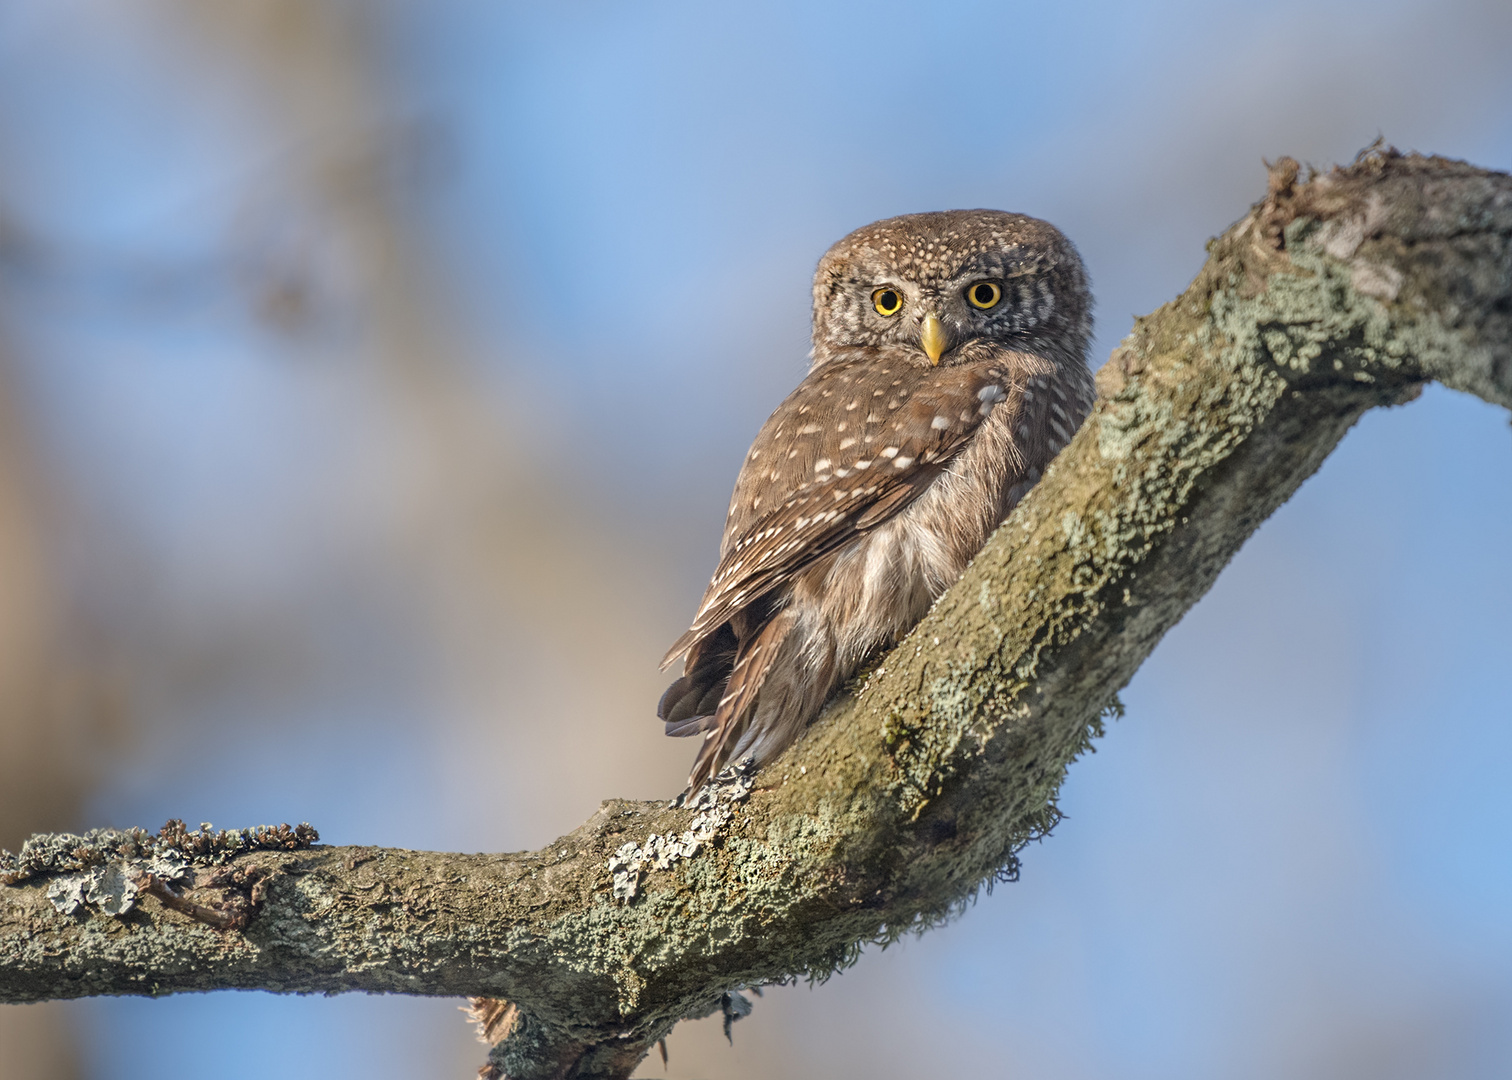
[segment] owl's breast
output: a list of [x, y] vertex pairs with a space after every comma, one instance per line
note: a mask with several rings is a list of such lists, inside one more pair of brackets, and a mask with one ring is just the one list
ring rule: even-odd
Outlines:
[[1092, 400], [1075, 376], [1040, 370], [1025, 379], [1010, 381], [1008, 393], [976, 427], [967, 443], [905, 508], [857, 536], [803, 578], [795, 595], [815, 607], [838, 633], [843, 653], [858, 662], [874, 649], [891, 643], [913, 626], [962, 572], [1079, 426]]
[[956, 580], [1007, 512], [1010, 493], [1022, 476], [1013, 447], [1013, 432], [1021, 403], [1012, 399], [999, 403], [978, 428], [972, 439], [908, 506], [858, 535], [800, 580], [794, 600], [815, 604], [839, 633], [843, 651], [859, 660], [874, 648], [890, 643], [918, 621], [937, 597]]

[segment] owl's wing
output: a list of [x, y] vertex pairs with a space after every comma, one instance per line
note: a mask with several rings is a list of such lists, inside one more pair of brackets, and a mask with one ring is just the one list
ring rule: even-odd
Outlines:
[[672, 646], [663, 665], [671, 662], [747, 607], [812, 563], [903, 509], [920, 495], [968, 442], [986, 416], [1022, 382], [1024, 375], [1045, 371], [1047, 363], [1036, 356], [995, 350], [990, 358], [962, 365], [929, 369], [870, 350], [858, 350], [856, 355], [829, 363], [809, 375], [769, 418], [755, 441], [735, 487], [718, 566], [690, 629]]

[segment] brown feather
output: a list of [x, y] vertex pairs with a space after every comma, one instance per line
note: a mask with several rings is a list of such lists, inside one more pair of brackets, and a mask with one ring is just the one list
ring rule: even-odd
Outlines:
[[813, 372], [770, 417], [757, 438], [736, 486], [722, 546], [722, 557], [691, 627], [668, 651], [663, 666], [809, 564], [915, 500], [968, 441], [993, 407], [978, 395], [995, 386], [1005, 399], [1021, 387], [1023, 377], [1049, 369], [1038, 357], [988, 347], [977, 362], [946, 368], [921, 367], [900, 351], [858, 350]]
[[741, 648], [729, 674], [724, 695], [717, 706], [713, 721], [691, 771], [688, 787], [695, 791], [705, 783], [725, 760], [725, 752], [742, 733], [749, 720], [757, 697], [782, 645], [797, 621], [790, 612], [781, 612], [765, 623]]
[[658, 705], [658, 716], [665, 722], [667, 734], [677, 736], [691, 735], [705, 729], [694, 722], [703, 719], [712, 719], [734, 663], [738, 643], [731, 627], [726, 622], [714, 633], [698, 641], [688, 656], [685, 675], [670, 685]]

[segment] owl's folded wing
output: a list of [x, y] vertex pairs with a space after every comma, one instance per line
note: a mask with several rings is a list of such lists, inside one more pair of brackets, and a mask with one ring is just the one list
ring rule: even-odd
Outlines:
[[722, 557], [692, 625], [667, 654], [664, 667], [745, 608], [812, 563], [905, 508], [925, 490], [965, 446], [992, 409], [1018, 389], [1025, 374], [1044, 371], [1044, 360], [998, 350], [991, 358], [965, 365], [922, 369], [901, 361], [890, 365], [873, 354], [829, 364], [810, 375], [767, 421], [753, 446], [737, 483], [722, 546]]

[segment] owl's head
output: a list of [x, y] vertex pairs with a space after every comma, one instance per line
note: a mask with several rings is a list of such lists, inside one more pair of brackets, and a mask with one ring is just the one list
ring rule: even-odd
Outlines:
[[819, 367], [845, 346], [901, 346], [921, 364], [950, 364], [966, 355], [971, 342], [994, 342], [1062, 363], [1084, 362], [1091, 332], [1091, 297], [1084, 267], [1072, 243], [1050, 223], [1022, 215], [992, 210], [957, 210], [900, 216], [867, 225], [842, 238], [821, 258], [814, 280], [813, 366]]

